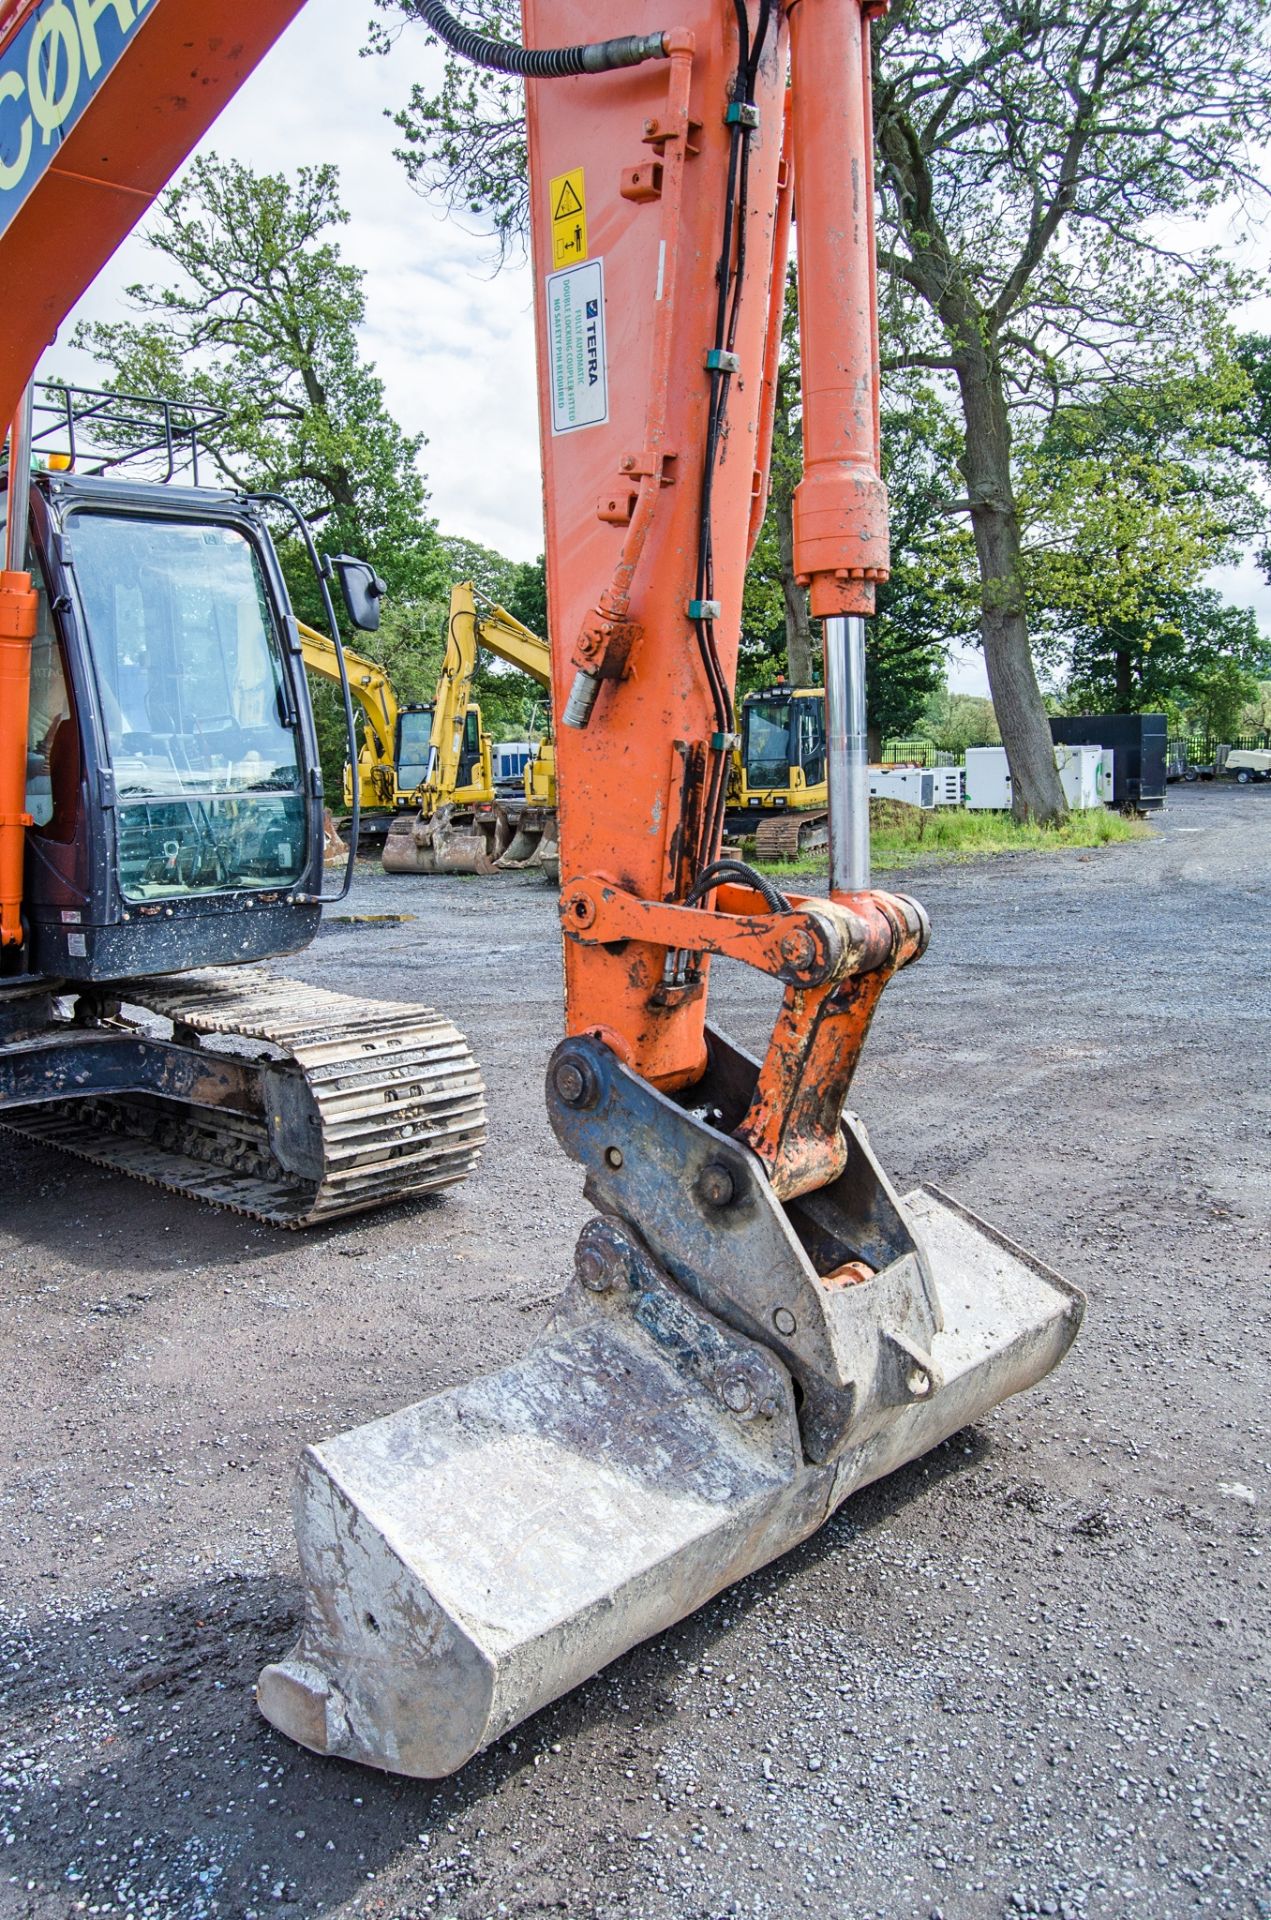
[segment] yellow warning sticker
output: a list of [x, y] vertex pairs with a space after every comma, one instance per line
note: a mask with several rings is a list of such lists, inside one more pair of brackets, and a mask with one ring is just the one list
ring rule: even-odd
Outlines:
[[578, 264], [586, 259], [588, 253], [584, 172], [581, 166], [551, 180], [549, 189], [551, 218], [553, 269], [557, 270]]

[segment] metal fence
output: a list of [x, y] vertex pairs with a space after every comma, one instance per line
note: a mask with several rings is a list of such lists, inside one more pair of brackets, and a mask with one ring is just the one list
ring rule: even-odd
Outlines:
[[1189, 735], [1171, 736], [1167, 744], [1170, 763], [1176, 765], [1209, 767], [1215, 765], [1219, 744], [1240, 751], [1271, 750], [1271, 729], [1260, 732], [1236, 735], [1224, 741], [1219, 741], [1216, 737], [1198, 733]]
[[[1234, 750], [1271, 750], [1271, 729], [1258, 732], [1236, 735], [1223, 742], [1212, 736], [1199, 733], [1171, 736], [1167, 742], [1170, 766], [1212, 766], [1216, 762], [1218, 746], [1224, 744]], [[885, 765], [907, 764], [933, 768], [959, 765], [963, 756], [937, 748], [930, 739], [916, 738], [884, 740], [880, 760]]]
[[936, 768], [958, 766], [960, 757], [954, 752], [938, 749], [929, 739], [923, 738], [884, 740], [881, 752], [881, 764], [888, 765], [902, 764]]

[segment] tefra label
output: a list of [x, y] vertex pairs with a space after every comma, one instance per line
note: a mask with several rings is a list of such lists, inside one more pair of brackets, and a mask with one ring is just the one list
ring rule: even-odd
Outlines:
[[556, 435], [608, 421], [607, 358], [605, 341], [603, 260], [598, 259], [547, 276], [546, 287], [552, 433]]

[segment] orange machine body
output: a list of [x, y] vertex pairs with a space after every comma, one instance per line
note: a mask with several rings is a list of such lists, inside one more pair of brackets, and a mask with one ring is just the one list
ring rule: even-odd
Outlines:
[[[0, 279], [6, 298], [0, 329], [0, 420], [14, 421], [40, 356], [65, 317], [302, 4], [304, 0], [76, 0], [10, 0], [0, 7]], [[35, 631], [35, 598], [28, 572], [0, 573], [0, 946], [22, 946], [21, 906], [30, 647]]]
[[[590, 727], [557, 730], [563, 880], [601, 872], [646, 901], [681, 900], [692, 877], [688, 859], [717, 719], [687, 607], [695, 595], [702, 466], [728, 154], [727, 110], [738, 53], [732, 11], [717, 0], [638, 0], [621, 11], [621, 32], [677, 29], [673, 58], [626, 71], [528, 84], [533, 241], [554, 700], [562, 714], [576, 670], [595, 661], [594, 641], [615, 649]], [[758, 79], [746, 226], [746, 281], [736, 345], [739, 358], [714, 485], [716, 638], [723, 674], [734, 684], [752, 502], [765, 487], [768, 449], [761, 439], [774, 287], [780, 300], [786, 226], [780, 212], [786, 53], [785, 26], [774, 23]], [[631, 940], [612, 952], [565, 943], [567, 1028], [598, 1033], [645, 1076], [666, 1087], [694, 1080], [704, 1065], [705, 972], [697, 990], [661, 992], [665, 948]], [[525, 0], [525, 43], [559, 45], [596, 38], [607, 26], [585, 0]], [[567, 362], [576, 290], [582, 305], [581, 366]], [[589, 334], [588, 302], [600, 297], [602, 326]]]
[[[0, 241], [6, 304], [0, 334], [0, 420], [12, 420], [24, 387], [64, 318], [300, 8], [304, 0], [94, 0], [73, 8], [60, 0], [17, 0], [0, 14], [0, 186], [12, 200]], [[25, 58], [9, 61], [26, 29], [33, 27], [38, 39]]]
[[[598, 945], [569, 920], [570, 883], [603, 884], [648, 903], [683, 903], [696, 875], [718, 850], [700, 832], [713, 769], [730, 738], [703, 664], [692, 615], [701, 609], [698, 557], [707, 419], [726, 200], [737, 27], [728, 0], [639, 0], [611, 22], [580, 0], [523, 0], [527, 45], [565, 45], [610, 31], [665, 32], [671, 59], [600, 76], [533, 82], [527, 86], [550, 623], [556, 712], [565, 717], [577, 673], [600, 674], [600, 692], [586, 727], [558, 727], [567, 1031], [599, 1036], [629, 1065], [666, 1091], [689, 1085], [703, 1073], [709, 955], [729, 945], [703, 940], [685, 970], [666, 965], [672, 946], [631, 937]], [[788, 10], [774, 5], [755, 87], [748, 193], [727, 257], [730, 275], [745, 252], [728, 408], [713, 480], [713, 629], [720, 672], [730, 697], [735, 681], [744, 574], [766, 494], [792, 183], [808, 210], [800, 299], [808, 468], [797, 511], [797, 564], [819, 613], [868, 612], [887, 565], [886, 498], [878, 472], [878, 374], [871, 200], [868, 11], [858, 0], [799, 0]]]

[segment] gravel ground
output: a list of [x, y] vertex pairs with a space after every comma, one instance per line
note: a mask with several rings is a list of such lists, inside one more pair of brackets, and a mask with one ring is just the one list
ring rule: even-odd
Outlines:
[[[297, 1239], [5, 1142], [0, 1325], [0, 1916], [216, 1917], [626, 1915], [672, 1920], [812, 1915], [895, 1917], [1270, 1915], [1268, 1761], [1267, 1149], [1271, 1044], [1271, 789], [1176, 789], [1151, 844], [938, 869], [910, 877], [937, 929], [929, 957], [888, 988], [854, 1097], [897, 1184], [932, 1178], [1087, 1289], [1091, 1306], [1077, 1348], [1045, 1385], [853, 1501], [813, 1540], [538, 1716], [441, 1787], [400, 1782], [302, 1754], [259, 1721], [250, 1692], [258, 1666], [290, 1643], [300, 1599], [287, 1505], [302, 1443], [382, 1413], [518, 1352], [556, 1292], [585, 1214], [578, 1175], [551, 1143], [539, 1088], [560, 1017], [553, 896], [535, 880], [359, 880], [360, 909], [415, 914], [407, 924], [332, 925], [288, 971], [321, 984], [431, 1001], [461, 1020], [484, 1063], [492, 1096], [491, 1146], [477, 1178], [457, 1194]], [[767, 983], [720, 970], [715, 1017], [754, 1047], [774, 1005]]]

